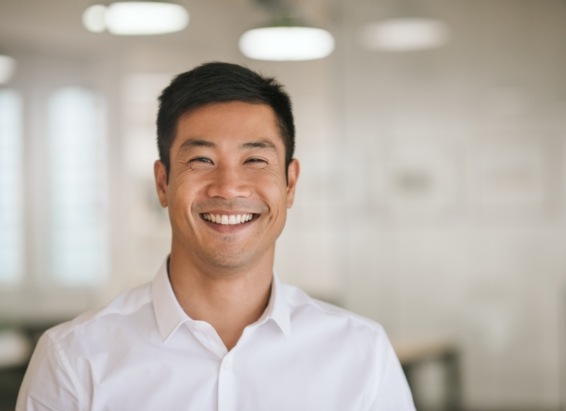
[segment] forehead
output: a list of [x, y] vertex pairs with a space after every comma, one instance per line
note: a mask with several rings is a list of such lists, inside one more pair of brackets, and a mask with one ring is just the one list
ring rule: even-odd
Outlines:
[[174, 145], [182, 144], [184, 139], [193, 137], [233, 140], [240, 138], [277, 138], [283, 145], [283, 138], [277, 117], [274, 111], [269, 105], [261, 103], [250, 103], [238, 101], [213, 103], [198, 107], [187, 112], [180, 116], [177, 122]]

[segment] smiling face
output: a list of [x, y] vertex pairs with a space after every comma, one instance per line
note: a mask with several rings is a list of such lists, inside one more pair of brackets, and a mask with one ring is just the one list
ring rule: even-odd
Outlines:
[[285, 149], [273, 110], [268, 105], [237, 102], [209, 104], [194, 110], [179, 119], [175, 140], [170, 151], [171, 161], [168, 179], [164, 164], [159, 161], [155, 162], [155, 175], [158, 194], [161, 205], [169, 208], [169, 215], [172, 228], [172, 257], [178, 255], [203, 272], [217, 272], [229, 270], [246, 270], [257, 268], [272, 271], [275, 243], [284, 226], [287, 208], [292, 206], [299, 167], [295, 159], [285, 171]]

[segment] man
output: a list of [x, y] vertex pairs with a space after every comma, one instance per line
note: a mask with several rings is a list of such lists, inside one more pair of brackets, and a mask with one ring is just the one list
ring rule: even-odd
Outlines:
[[160, 160], [153, 166], [160, 205], [168, 208], [172, 232], [171, 253], [152, 283], [124, 293], [105, 308], [49, 330], [39, 342], [22, 385], [17, 410], [196, 410], [335, 411], [368, 410], [399, 411], [414, 410], [411, 395], [398, 361], [381, 326], [346, 311], [312, 299], [298, 289], [281, 283], [273, 274], [275, 243], [285, 224], [286, 210], [293, 204], [300, 163], [294, 157], [294, 128], [290, 100], [279, 84], [240, 66], [223, 63], [208, 63], [176, 77], [162, 93], [157, 123]]

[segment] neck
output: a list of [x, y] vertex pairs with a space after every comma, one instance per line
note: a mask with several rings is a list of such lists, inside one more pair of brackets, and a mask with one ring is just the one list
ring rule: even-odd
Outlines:
[[183, 258], [176, 255], [172, 252], [169, 262], [169, 274], [174, 293], [182, 308], [192, 319], [205, 321], [213, 326], [228, 350], [235, 346], [246, 326], [258, 320], [266, 309], [269, 300], [272, 281], [272, 266], [245, 270], [224, 270], [220, 272], [216, 270], [203, 270]]

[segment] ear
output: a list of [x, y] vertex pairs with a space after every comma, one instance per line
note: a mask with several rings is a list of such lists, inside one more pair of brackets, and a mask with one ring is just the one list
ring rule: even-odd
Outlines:
[[299, 176], [300, 168], [299, 163], [297, 159], [292, 159], [288, 167], [287, 174], [287, 208], [291, 208], [293, 204], [294, 200], [297, 181]]
[[167, 199], [167, 172], [164, 164], [160, 160], [156, 160], [154, 164], [154, 173], [155, 183], [159, 201], [162, 207], [167, 207], [168, 204]]

